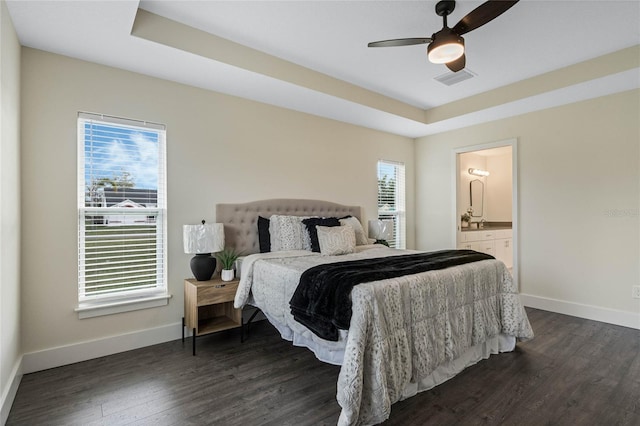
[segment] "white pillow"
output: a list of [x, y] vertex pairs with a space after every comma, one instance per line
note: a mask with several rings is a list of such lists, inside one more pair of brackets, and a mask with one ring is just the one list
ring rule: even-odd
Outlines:
[[303, 217], [298, 217], [300, 230], [302, 237], [302, 250], [311, 251], [312, 251], [312, 248], [310, 235], [306, 225], [301, 221], [308, 218], [312, 218], [309, 216], [305, 216]]
[[311, 250], [311, 244], [309, 236], [305, 226], [301, 221], [307, 217], [280, 215], [271, 215], [269, 225], [271, 252], [279, 251], [294, 250]]
[[340, 226], [334, 227], [316, 226], [321, 255], [338, 255], [347, 254], [355, 252], [356, 242], [355, 231], [349, 226]]
[[355, 235], [356, 245], [368, 245], [369, 243], [368, 239], [360, 222], [356, 217], [351, 216], [346, 218], [339, 219], [341, 225], [345, 226], [349, 226], [353, 228]]

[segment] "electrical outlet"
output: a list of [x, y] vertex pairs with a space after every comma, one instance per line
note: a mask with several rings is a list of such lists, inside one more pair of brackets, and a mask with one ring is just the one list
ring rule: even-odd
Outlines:
[[632, 286], [632, 298], [636, 299], [640, 299], [640, 286]]

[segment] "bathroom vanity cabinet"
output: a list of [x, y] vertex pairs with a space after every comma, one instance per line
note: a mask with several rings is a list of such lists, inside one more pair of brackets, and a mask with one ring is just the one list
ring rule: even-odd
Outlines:
[[512, 229], [499, 229], [495, 230], [487, 229], [479, 229], [477, 230], [469, 230], [458, 232], [458, 240], [457, 245], [459, 249], [469, 249], [485, 253], [492, 255], [503, 262], [508, 268], [512, 268], [513, 264]]

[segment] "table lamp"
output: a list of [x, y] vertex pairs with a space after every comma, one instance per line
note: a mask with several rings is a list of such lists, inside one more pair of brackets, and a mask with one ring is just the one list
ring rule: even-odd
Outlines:
[[388, 241], [390, 239], [393, 237], [394, 221], [391, 219], [380, 220], [382, 219], [378, 219], [374, 220], [370, 220], [368, 223], [368, 231], [370, 237], [376, 239], [376, 243], [385, 245], [389, 246]]
[[219, 252], [224, 249], [224, 227], [222, 223], [206, 224], [204, 219], [201, 224], [193, 225], [183, 225], [183, 234], [184, 252], [188, 254], [195, 254], [190, 263], [191, 269], [194, 276], [198, 281], [206, 281], [211, 279], [216, 268], [216, 258], [211, 256], [212, 253]]

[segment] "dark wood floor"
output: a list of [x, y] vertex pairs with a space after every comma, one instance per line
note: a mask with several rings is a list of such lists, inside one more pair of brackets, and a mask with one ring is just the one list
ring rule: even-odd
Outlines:
[[[305, 425], [336, 424], [340, 409], [335, 400], [335, 386], [339, 368], [319, 362], [308, 350], [294, 347], [284, 340], [264, 321], [253, 327], [250, 339], [240, 345], [238, 329], [202, 338], [197, 342], [197, 356], [193, 357], [189, 340], [183, 345], [180, 340], [23, 376], [7, 425], [203, 425]], [[537, 338], [529, 342], [519, 344], [515, 352], [492, 356], [436, 388], [393, 405], [391, 417], [384, 425], [451, 425], [455, 424], [524, 425], [640, 425], [640, 331], [527, 308]]]

